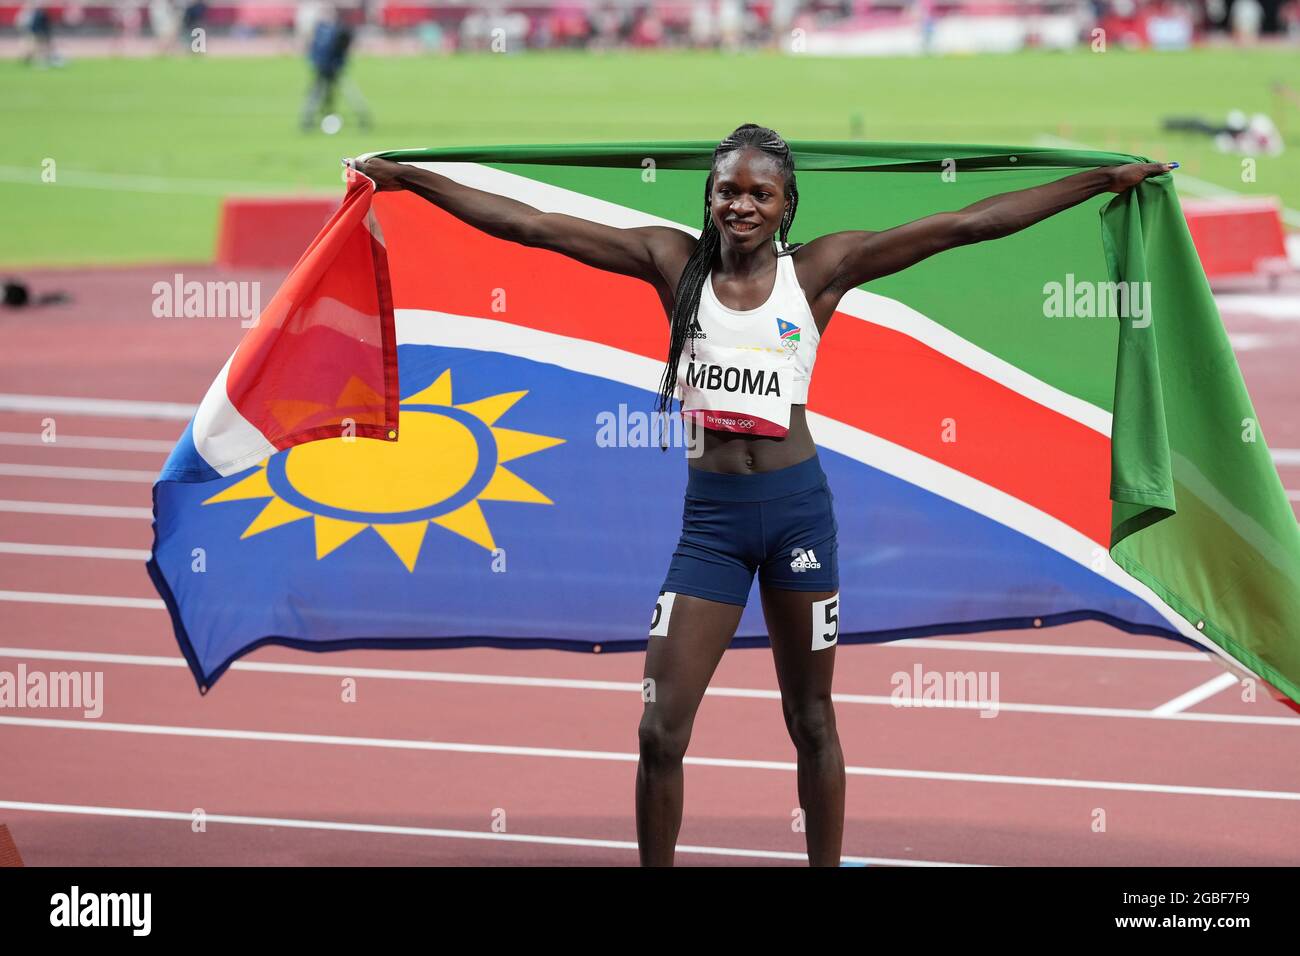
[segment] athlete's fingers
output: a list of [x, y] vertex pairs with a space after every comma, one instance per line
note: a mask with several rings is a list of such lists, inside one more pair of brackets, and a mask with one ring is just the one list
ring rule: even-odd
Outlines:
[[1170, 172], [1179, 166], [1177, 162], [1165, 163], [1152, 163], [1132, 163], [1109, 167], [1112, 183], [1110, 191], [1119, 193], [1129, 189], [1148, 178]]

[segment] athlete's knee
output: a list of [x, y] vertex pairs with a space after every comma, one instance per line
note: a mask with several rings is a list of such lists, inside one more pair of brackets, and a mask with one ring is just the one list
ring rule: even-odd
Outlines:
[[790, 736], [797, 750], [807, 753], [815, 753], [832, 746], [838, 741], [831, 698], [827, 695], [785, 707], [785, 719]]
[[654, 767], [667, 767], [680, 764], [684, 756], [689, 742], [690, 728], [669, 722], [651, 708], [643, 715], [639, 728], [639, 749], [642, 763]]

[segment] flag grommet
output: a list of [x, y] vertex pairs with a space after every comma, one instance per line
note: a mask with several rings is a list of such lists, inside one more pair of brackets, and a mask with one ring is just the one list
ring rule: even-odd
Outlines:
[[390, 430], [386, 436], [391, 440], [395, 440], [397, 437], [397, 430]]

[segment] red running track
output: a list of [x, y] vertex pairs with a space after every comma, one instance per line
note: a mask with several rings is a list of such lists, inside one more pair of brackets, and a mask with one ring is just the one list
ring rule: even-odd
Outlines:
[[[642, 656], [488, 649], [310, 654], [267, 647], [238, 664], [206, 698], [198, 695], [141, 564], [149, 542], [149, 483], [184, 422], [58, 413], [56, 445], [39, 443], [42, 412], [0, 412], [0, 669], [95, 670], [104, 674], [103, 714], [34, 708], [0, 710], [0, 812], [28, 865], [239, 864], [628, 865], [636, 863], [633, 799]], [[1247, 702], [1208, 656], [1171, 642], [1080, 623], [1035, 633], [1013, 632], [838, 650], [837, 717], [848, 768], [845, 860], [1011, 865], [1294, 865], [1300, 840], [1300, 719], [1268, 698]], [[32, 284], [71, 290], [72, 305], [4, 314], [3, 393], [194, 403], [242, 333], [236, 320], [165, 320], [148, 317], [149, 287], [173, 268], [38, 273]], [[678, 859], [684, 865], [802, 864], [792, 746], [784, 730], [769, 651], [747, 648], [726, 654], [697, 720], [688, 756], [686, 810]], [[1300, 447], [1293, 368], [1300, 345], [1300, 323], [1244, 312], [1225, 316], [1267, 435], [1274, 447]], [[1001, 710], [991, 719], [971, 710], [891, 707], [891, 674], [926, 669], [997, 673]], [[1300, 466], [1282, 464], [1284, 484], [1300, 488]], [[1180, 706], [1169, 703], [1202, 686], [1206, 699]], [[356, 702], [343, 701], [344, 678], [356, 680]], [[35, 513], [53, 502], [71, 514]], [[185, 265], [187, 279], [211, 274]]]

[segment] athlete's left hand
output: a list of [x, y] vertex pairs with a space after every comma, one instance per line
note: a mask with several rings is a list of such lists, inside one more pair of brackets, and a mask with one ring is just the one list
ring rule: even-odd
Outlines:
[[398, 181], [397, 177], [405, 168], [402, 164], [375, 157], [363, 160], [359, 159], [345, 160], [353, 168], [372, 179], [375, 183], [376, 191], [383, 191], [400, 190], [405, 187]]
[[1106, 167], [1111, 179], [1111, 184], [1107, 191], [1119, 193], [1127, 190], [1147, 178], [1169, 172], [1178, 167], [1178, 163], [1133, 163]]

